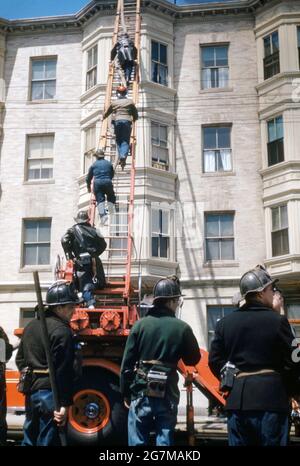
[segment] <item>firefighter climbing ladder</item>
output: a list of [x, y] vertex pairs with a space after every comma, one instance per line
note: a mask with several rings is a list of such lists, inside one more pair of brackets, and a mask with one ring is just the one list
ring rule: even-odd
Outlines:
[[[133, 121], [130, 143], [130, 155], [127, 159], [127, 163], [124, 173], [118, 164], [118, 160], [114, 135], [111, 129], [110, 117], [102, 121], [101, 134], [97, 147], [104, 150], [106, 156], [110, 158], [115, 168], [114, 187], [117, 198], [116, 213], [110, 215], [108, 228], [109, 232], [105, 237], [108, 243], [107, 258], [103, 260], [105, 266], [107, 279], [111, 286], [118, 283], [118, 292], [123, 287], [123, 299], [128, 300], [131, 292], [130, 276], [133, 245], [133, 219], [135, 176], [136, 132], [136, 123]], [[140, 59], [140, 26], [141, 22], [140, 11], [140, 0], [135, 2], [118, 0], [116, 16], [112, 41], [112, 48], [116, 43], [120, 34], [127, 32], [129, 36], [134, 42], [137, 52], [136, 64], [133, 71], [128, 89], [128, 97], [132, 99], [137, 106], [138, 98], [139, 69]], [[119, 85], [124, 83], [124, 75], [116, 57], [114, 61], [110, 61], [104, 107], [104, 111], [108, 108], [112, 100], [116, 99], [116, 90]], [[126, 274], [123, 282], [111, 280], [113, 266], [115, 262], [126, 267]], [[96, 199], [92, 193], [89, 211], [91, 222], [94, 225], [96, 218]], [[96, 293], [104, 296], [106, 290]]]

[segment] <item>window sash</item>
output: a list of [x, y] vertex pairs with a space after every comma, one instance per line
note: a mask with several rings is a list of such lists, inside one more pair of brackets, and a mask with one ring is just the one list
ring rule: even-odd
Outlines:
[[152, 209], [151, 213], [152, 217], [151, 228], [152, 229], [151, 236], [151, 249], [153, 257], [169, 258], [169, 252], [170, 238], [169, 229], [170, 219], [169, 212], [158, 209]]
[[168, 76], [167, 53], [167, 46], [159, 43], [155, 41], [152, 41], [151, 48], [151, 81], [167, 86], [168, 84]]
[[284, 138], [281, 138], [267, 143], [268, 161], [268, 166], [271, 166], [284, 161]]
[[231, 156], [231, 149], [226, 149], [220, 150], [204, 150], [204, 173], [221, 172], [227, 172], [232, 171]]
[[50, 256], [51, 234], [51, 220], [41, 220], [37, 221], [31, 220], [24, 220], [24, 230], [23, 253], [23, 266], [34, 265], [50, 265]]
[[28, 180], [49, 179], [53, 178], [53, 154], [54, 136], [50, 135], [40, 136], [29, 136], [28, 139], [27, 162], [26, 179]]
[[[202, 67], [201, 65], [202, 70], [201, 74], [202, 82], [202, 89], [211, 88], [223, 88], [228, 86], [229, 73], [228, 58], [228, 46], [208, 46], [206, 47], [201, 47]], [[223, 56], [218, 56], [223, 50]]]
[[266, 56], [263, 61], [264, 61], [264, 79], [267, 79], [279, 73], [280, 73], [280, 68], [279, 51], [275, 52], [271, 55]]
[[165, 125], [160, 125], [159, 123], [151, 122], [151, 137], [152, 161], [164, 164], [164, 165], [168, 165], [169, 152], [168, 145], [168, 127]]
[[[32, 60], [31, 65], [31, 100], [43, 100], [52, 99], [55, 97], [56, 89], [56, 66], [57, 62], [56, 59], [46, 59], [44, 60]], [[42, 65], [42, 69], [39, 73], [36, 69], [37, 65]], [[51, 64], [52, 70], [50, 67]]]
[[282, 255], [289, 254], [289, 245], [288, 228], [284, 228], [284, 229], [272, 232], [271, 237], [272, 235], [272, 257], [274, 257]]
[[205, 216], [205, 230], [206, 260], [234, 260], [234, 219], [233, 214], [221, 214], [219, 215], [209, 214]]

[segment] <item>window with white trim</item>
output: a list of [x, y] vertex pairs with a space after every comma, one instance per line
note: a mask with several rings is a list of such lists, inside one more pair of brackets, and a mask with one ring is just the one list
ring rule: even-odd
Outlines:
[[226, 260], [234, 260], [234, 213], [205, 213], [205, 237], [206, 261], [217, 260], [215, 261]]
[[160, 209], [152, 209], [151, 235], [152, 241], [152, 256], [162, 258], [169, 258], [170, 236], [169, 230], [170, 226], [170, 212]]
[[53, 57], [49, 58], [31, 58], [31, 100], [45, 100], [54, 99], [56, 94], [56, 74], [57, 58]]
[[284, 161], [284, 144], [283, 121], [283, 116], [279, 116], [267, 122], [268, 132], [268, 141], [267, 145], [268, 159], [268, 166], [270, 166]]
[[87, 53], [87, 63], [86, 84], [86, 90], [87, 90], [93, 87], [97, 84], [97, 74], [98, 52], [98, 47], [96, 44], [95, 46], [88, 50]]
[[46, 265], [50, 264], [50, 249], [51, 227], [51, 219], [23, 219], [23, 266], [40, 265]]
[[265, 80], [279, 73], [280, 73], [280, 68], [279, 45], [279, 40], [278, 31], [274, 31], [273, 33], [263, 38], [264, 46], [264, 78]]
[[87, 173], [90, 166], [92, 165], [93, 161], [93, 155], [95, 151], [96, 145], [96, 126], [94, 125], [86, 129], [84, 133], [84, 173]]
[[228, 87], [229, 74], [228, 57], [228, 45], [215, 45], [211, 46], [201, 46], [201, 71], [202, 89], [213, 88], [224, 88]]
[[272, 230], [271, 234], [272, 240], [272, 256], [274, 257], [282, 255], [289, 254], [289, 240], [288, 215], [287, 204], [271, 208], [272, 218]]
[[168, 84], [168, 75], [167, 52], [167, 46], [158, 42], [152, 40], [151, 43], [151, 81], [167, 86]]
[[213, 126], [203, 127], [203, 151], [204, 171], [205, 173], [220, 172], [225, 172], [232, 171], [231, 141], [231, 125], [229, 126]]
[[167, 170], [169, 165], [169, 161], [168, 138], [168, 126], [152, 121], [151, 122], [151, 142], [152, 162], [152, 166], [157, 168], [161, 168]]
[[54, 138], [54, 134], [51, 135], [33, 135], [27, 136], [27, 154], [26, 175], [25, 177], [27, 181], [53, 179], [53, 156]]

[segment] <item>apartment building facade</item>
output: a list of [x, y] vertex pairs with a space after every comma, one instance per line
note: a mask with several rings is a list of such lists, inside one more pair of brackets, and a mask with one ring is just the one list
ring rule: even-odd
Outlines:
[[[237, 292], [240, 275], [258, 263], [264, 263], [282, 282], [289, 317], [300, 317], [299, 290], [300, 240], [300, 155], [297, 150], [300, 124], [300, 77], [299, 58], [300, 36], [300, 0], [249, 0], [178, 6], [161, 0], [146, 0], [142, 5], [141, 52], [141, 77], [138, 108], [136, 194], [135, 201], [133, 277], [136, 283], [141, 275], [143, 291], [147, 292], [158, 277], [174, 273], [180, 275], [186, 297], [180, 317], [191, 324], [202, 347], [208, 348], [217, 319], [233, 310], [232, 296]], [[88, 206], [85, 177], [100, 132], [116, 3], [106, 0], [94, 0], [75, 15], [12, 21], [0, 20], [1, 139], [0, 172], [1, 191], [0, 206], [0, 236], [2, 247], [0, 266], [0, 322], [12, 336], [14, 328], [24, 325], [32, 317], [35, 300], [31, 270], [39, 269], [43, 290], [51, 283], [57, 255], [62, 253], [59, 239], [72, 222], [77, 209]], [[118, 189], [124, 193], [129, 190], [129, 177], [120, 175]], [[114, 261], [114, 274], [122, 273], [122, 262]], [[206, 407], [206, 401], [200, 398], [197, 403]]]

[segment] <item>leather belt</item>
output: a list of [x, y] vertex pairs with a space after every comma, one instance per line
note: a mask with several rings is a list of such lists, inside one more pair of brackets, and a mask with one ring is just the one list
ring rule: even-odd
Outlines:
[[35, 374], [49, 374], [49, 369], [34, 369], [33, 372]]
[[271, 369], [262, 369], [257, 371], [251, 372], [239, 372], [236, 377], [237, 378], [239, 378], [249, 376], [264, 374], [271, 373], [278, 373], [275, 370]]

